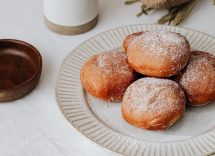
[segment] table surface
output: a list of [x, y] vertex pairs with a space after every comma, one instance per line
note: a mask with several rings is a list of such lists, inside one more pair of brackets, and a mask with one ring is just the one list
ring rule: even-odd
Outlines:
[[[139, 4], [128, 6], [123, 6], [123, 0], [100, 0], [100, 18], [97, 26], [91, 32], [76, 36], [64, 36], [53, 33], [46, 28], [43, 21], [42, 4], [42, 0], [0, 0], [0, 38], [13, 38], [23, 40], [29, 42], [39, 49], [43, 58], [43, 69], [41, 79], [36, 89], [27, 96], [19, 100], [8, 103], [4, 103], [0, 105], [0, 155], [5, 156], [72, 156], [70, 155], [79, 156], [112, 156], [114, 154], [101, 148], [87, 140], [70, 125], [63, 116], [59, 109], [55, 99], [55, 84], [60, 66], [64, 58], [77, 46], [85, 40], [97, 34], [106, 30], [125, 25], [138, 24], [154, 24], [157, 20], [166, 11], [158, 11], [152, 12], [150, 16], [143, 16], [138, 19], [135, 15], [139, 8]], [[180, 26], [204, 32], [209, 34], [215, 36], [215, 22], [214, 18], [215, 12], [215, 6], [212, 5], [212, 0], [199, 0], [199, 1], [188, 20], [187, 20]]]

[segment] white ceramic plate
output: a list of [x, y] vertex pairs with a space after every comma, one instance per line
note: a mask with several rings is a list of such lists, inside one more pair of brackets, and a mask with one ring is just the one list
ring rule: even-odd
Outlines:
[[115, 103], [111, 104], [98, 100], [87, 94], [80, 84], [79, 73], [83, 64], [88, 58], [97, 53], [103, 51], [120, 47], [125, 36], [132, 33], [140, 31], [167, 31], [178, 32], [186, 36], [190, 43], [192, 48], [198, 50], [204, 50], [215, 54], [215, 38], [200, 32], [177, 27], [154, 25], [133, 25], [131, 26], [126, 26], [107, 31], [87, 40], [76, 48], [66, 57], [62, 65], [57, 83], [56, 92], [57, 100], [62, 112], [71, 124], [81, 133], [86, 137], [97, 144], [107, 149], [119, 154], [133, 156], [139, 155], [150, 156], [186, 156], [211, 155], [215, 150], [215, 103], [203, 107], [189, 108], [186, 111], [182, 119], [169, 129], [165, 131], [148, 131], [132, 126], [124, 121], [121, 115], [121, 103]]

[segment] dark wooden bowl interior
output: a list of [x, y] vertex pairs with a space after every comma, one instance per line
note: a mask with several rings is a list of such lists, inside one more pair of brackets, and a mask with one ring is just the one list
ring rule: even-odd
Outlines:
[[0, 40], [0, 92], [11, 90], [11, 92], [15, 89], [24, 85], [31, 82], [34, 78], [40, 75], [42, 62], [41, 57], [39, 53], [36, 48], [35, 48], [29, 44], [21, 41], [15, 40]]

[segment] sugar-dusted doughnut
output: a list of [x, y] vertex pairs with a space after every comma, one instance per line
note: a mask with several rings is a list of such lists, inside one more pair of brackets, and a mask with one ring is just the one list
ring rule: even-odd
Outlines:
[[215, 100], [215, 59], [213, 55], [206, 52], [200, 51], [192, 51], [191, 54], [188, 64], [184, 70], [177, 76], [176, 77], [176, 81], [181, 85], [184, 90], [190, 105], [197, 106], [201, 106]]
[[97, 98], [110, 102], [117, 102], [122, 100], [124, 93], [126, 89], [135, 79], [136, 72], [129, 66], [126, 53], [122, 52], [115, 51], [111, 51], [109, 52], [105, 52], [97, 54], [93, 56], [89, 59], [86, 62], [83, 66], [80, 72], [80, 76], [81, 82], [86, 91], [90, 94]]
[[122, 115], [125, 120], [129, 123], [138, 127], [143, 128], [149, 130], [161, 130], [166, 129], [175, 123], [182, 115], [185, 109], [186, 99], [185, 95], [179, 84], [171, 80], [165, 79], [156, 78], [152, 78], [148, 77], [149, 78], [143, 78], [136, 81], [130, 85], [127, 89], [123, 98], [122, 107]]
[[184, 68], [188, 61], [190, 54], [190, 46], [188, 42], [185, 37], [177, 33], [169, 32], [144, 32], [143, 34], [134, 38], [129, 45], [127, 50], [128, 60], [129, 63], [132, 67], [134, 69], [138, 72], [144, 75], [156, 77], [168, 77], [174, 75], [178, 73]]

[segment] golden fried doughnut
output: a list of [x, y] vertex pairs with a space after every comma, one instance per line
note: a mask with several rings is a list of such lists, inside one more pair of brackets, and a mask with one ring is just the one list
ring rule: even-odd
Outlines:
[[132, 68], [138, 72], [144, 75], [156, 77], [169, 77], [178, 73], [184, 68], [188, 61], [190, 54], [190, 46], [188, 42], [185, 37], [179, 34], [171, 32], [145, 32], [145, 33], [141, 35], [134, 38], [131, 42], [128, 47], [127, 53], [128, 57], [128, 61]]
[[176, 82], [177, 80], [184, 90], [190, 105], [197, 106], [201, 106], [215, 100], [215, 59], [213, 55], [205, 52], [199, 51], [192, 51], [191, 54], [188, 64], [184, 70], [176, 77]]
[[136, 81], [130, 85], [127, 89], [123, 98], [122, 105], [122, 115], [125, 120], [129, 123], [138, 127], [143, 128], [149, 130], [161, 130], [166, 129], [175, 123], [182, 115], [185, 109], [186, 99], [185, 95], [179, 84], [171, 80], [165, 79], [156, 78], [152, 78], [148, 77], [149, 78], [143, 78]]
[[129, 65], [127, 61], [127, 57], [126, 53], [122, 52], [114, 51], [110, 51], [112, 52], [106, 52], [97, 54], [93, 56], [89, 59], [86, 62], [83, 66], [80, 72], [80, 76], [81, 82], [86, 91], [90, 94], [97, 98], [110, 102], [117, 102], [122, 100], [125, 91], [128, 86], [134, 81], [136, 73]]

